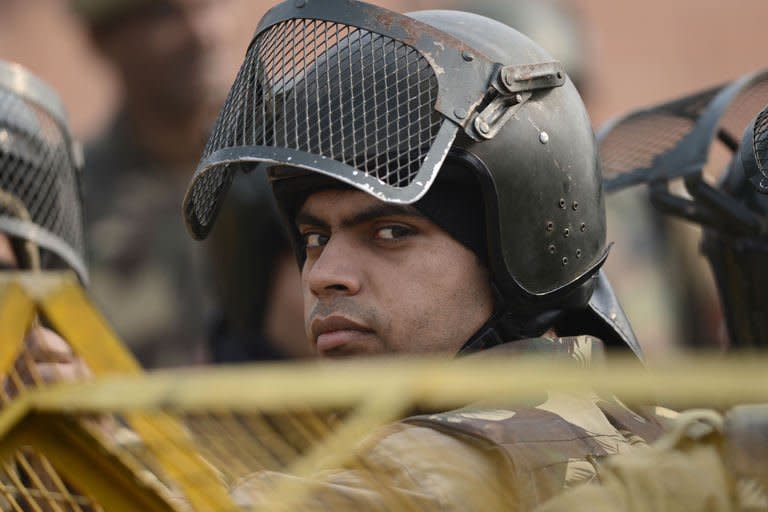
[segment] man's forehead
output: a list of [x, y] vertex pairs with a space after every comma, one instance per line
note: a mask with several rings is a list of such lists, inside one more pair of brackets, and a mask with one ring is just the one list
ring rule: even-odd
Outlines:
[[314, 222], [321, 221], [325, 224], [341, 224], [357, 221], [361, 222], [379, 217], [390, 216], [409, 216], [424, 217], [414, 206], [388, 203], [380, 200], [362, 191], [351, 189], [324, 189], [310, 194], [304, 202], [296, 217], [296, 223], [301, 224], [310, 219]]

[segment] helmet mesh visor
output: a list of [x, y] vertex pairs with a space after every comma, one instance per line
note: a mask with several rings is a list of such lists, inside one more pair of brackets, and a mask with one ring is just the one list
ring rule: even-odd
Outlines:
[[70, 141], [54, 118], [44, 109], [18, 95], [0, 88], [0, 231], [29, 241], [40, 247], [52, 252], [83, 276], [85, 271], [83, 260], [84, 246], [79, 176], [70, 151]]
[[693, 128], [699, 116], [706, 108], [720, 89], [713, 89], [670, 106], [649, 110], [624, 120], [600, 139], [600, 151], [603, 175], [606, 180], [611, 180], [625, 173], [652, 168], [657, 157], [674, 148]]
[[768, 108], [765, 108], [759, 115], [756, 120], [754, 128], [754, 151], [759, 168], [762, 174], [768, 175]]
[[[608, 190], [612, 190], [643, 181], [656, 169], [658, 159], [677, 148], [684, 138], [692, 132], [722, 88], [717, 87], [674, 102], [639, 112], [624, 119], [599, 138], [603, 174]], [[718, 122], [718, 131], [732, 140], [738, 141], [745, 128], [768, 101], [768, 79], [763, 77], [741, 90], [728, 105]]]
[[[414, 181], [444, 120], [434, 109], [438, 91], [437, 80], [429, 63], [417, 50], [399, 41], [356, 27], [316, 19], [292, 19], [277, 24], [261, 33], [253, 42], [203, 154], [203, 159], [224, 148], [251, 147], [283, 148], [331, 159], [355, 169], [355, 173], [374, 180], [372, 187], [406, 187]], [[233, 169], [217, 163], [214, 156], [214, 165], [198, 177], [190, 193], [196, 219], [202, 225], [208, 224], [215, 213], [221, 190], [231, 182]], [[255, 151], [251, 160], [261, 161]]]

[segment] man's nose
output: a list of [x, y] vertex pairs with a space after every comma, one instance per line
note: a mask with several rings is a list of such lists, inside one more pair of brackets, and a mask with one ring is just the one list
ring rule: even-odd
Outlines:
[[312, 293], [319, 297], [337, 295], [356, 295], [361, 289], [361, 270], [358, 252], [340, 234], [330, 238], [317, 259], [305, 262], [304, 278]]

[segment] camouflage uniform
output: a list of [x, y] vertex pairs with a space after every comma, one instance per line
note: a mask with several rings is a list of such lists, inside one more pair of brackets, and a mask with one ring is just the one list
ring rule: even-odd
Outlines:
[[[530, 403], [507, 406], [477, 404], [457, 410], [413, 417], [378, 430], [366, 439], [356, 451], [353, 461], [343, 467], [323, 469], [314, 479], [305, 481], [276, 473], [259, 473], [248, 478], [235, 489], [235, 496], [242, 505], [262, 504], [264, 492], [285, 479], [310, 486], [311, 490], [301, 502], [290, 504], [294, 510], [379, 510], [392, 509], [441, 510], [528, 510], [560, 493], [564, 489], [596, 479], [599, 462], [610, 455], [633, 453], [661, 436], [663, 417], [674, 413], [656, 408], [640, 413], [630, 410], [615, 398], [601, 397], [596, 394], [542, 393], [542, 397]], [[600, 353], [602, 345], [597, 339], [585, 336], [552, 340], [544, 338], [500, 345], [472, 357], [520, 357], [522, 352], [554, 351], [567, 353], [576, 361], [588, 364], [592, 354]]]
[[104, 136], [86, 148], [85, 197], [92, 275], [91, 292], [118, 332], [144, 365], [149, 367], [179, 365], [202, 362], [205, 354], [204, 346], [205, 324], [209, 309], [207, 286], [202, 268], [204, 264], [204, 247], [189, 240], [178, 212], [186, 184], [186, 176], [173, 170], [161, 169], [135, 144], [126, 121], [122, 116]]
[[736, 406], [723, 417], [711, 410], [694, 410], [681, 413], [668, 433], [650, 448], [628, 457], [613, 457], [604, 464], [595, 483], [572, 490], [537, 508], [536, 512], [622, 511], [649, 510], [691, 511], [698, 510], [716, 512], [768, 510], [768, 472], [765, 465], [768, 452], [768, 438], [764, 435], [768, 424], [768, 404]]

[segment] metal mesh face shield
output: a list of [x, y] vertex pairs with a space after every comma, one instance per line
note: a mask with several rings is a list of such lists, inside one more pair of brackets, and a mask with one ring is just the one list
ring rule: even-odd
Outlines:
[[761, 194], [768, 194], [768, 108], [765, 108], [755, 119], [751, 127], [742, 143], [742, 160], [747, 179], [749, 179]]
[[185, 197], [184, 210], [190, 232], [197, 238], [205, 238], [237, 169], [250, 170], [261, 162], [272, 169], [273, 178], [278, 179], [281, 172], [295, 173], [303, 170], [323, 173], [363, 190], [386, 202], [413, 203], [425, 194], [432, 183], [460, 127], [472, 131], [472, 111], [485, 99], [500, 66], [455, 38], [414, 19], [359, 2], [345, 0], [334, 2], [287, 2], [274, 7], [261, 22]]
[[761, 112], [755, 122], [754, 129], [754, 138], [753, 147], [761, 174], [768, 175], [768, 109]]
[[0, 61], [0, 231], [25, 243], [32, 266], [54, 267], [68, 267], [76, 271], [82, 281], [87, 283], [87, 273], [84, 261], [84, 243], [78, 158], [68, 131], [65, 113], [55, 93], [45, 84], [18, 65]]

